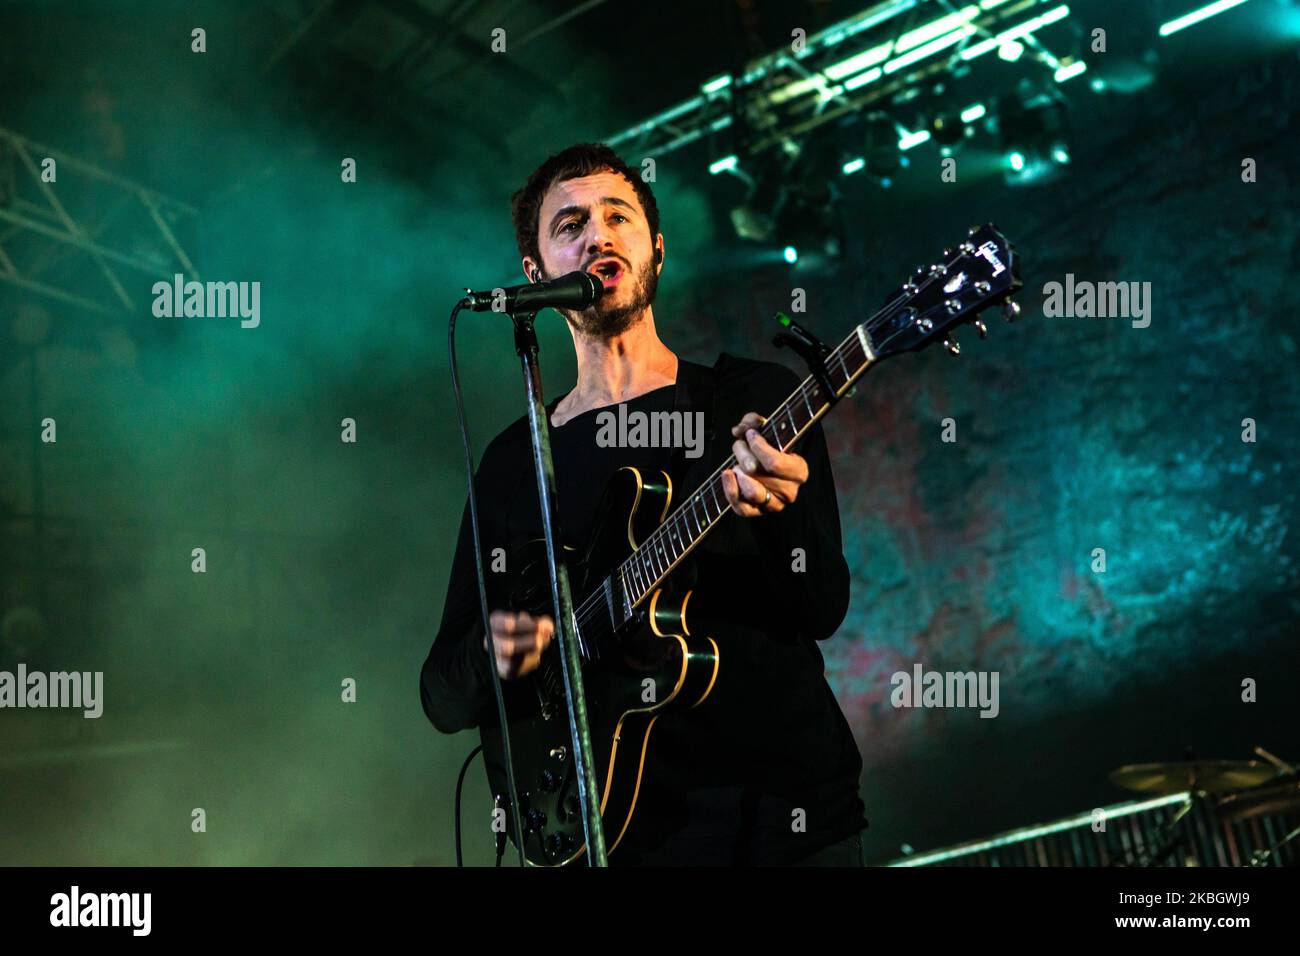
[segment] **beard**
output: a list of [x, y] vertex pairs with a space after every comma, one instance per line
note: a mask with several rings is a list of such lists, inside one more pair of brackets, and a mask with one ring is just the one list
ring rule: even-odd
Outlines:
[[657, 294], [658, 276], [652, 259], [646, 261], [640, 272], [634, 275], [629, 271], [625, 273], [624, 280], [617, 291], [621, 293], [626, 282], [632, 281], [631, 292], [625, 304], [615, 306], [606, 304], [612, 300], [609, 296], [604, 296], [591, 306], [580, 312], [566, 310], [562, 312], [566, 319], [579, 333], [588, 338], [607, 339], [621, 334], [633, 326], [642, 314], [653, 302]]

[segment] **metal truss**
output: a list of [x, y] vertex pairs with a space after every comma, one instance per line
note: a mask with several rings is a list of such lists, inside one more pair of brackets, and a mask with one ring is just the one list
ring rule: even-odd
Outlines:
[[[178, 271], [195, 280], [200, 278], [186, 244], [192, 245], [200, 213], [193, 207], [0, 127], [0, 281], [22, 290], [102, 314], [134, 313], [140, 302], [141, 283], [127, 273], [142, 273], [152, 280], [169, 279]], [[45, 181], [49, 160], [54, 160], [55, 182]]]
[[[751, 62], [741, 75], [722, 75], [702, 84], [701, 93], [605, 140], [609, 145], [639, 159], [662, 156], [735, 125], [739, 127], [744, 152], [753, 155], [777, 145], [787, 145], [818, 126], [891, 100], [1008, 42], [1015, 41], [1034, 49], [1030, 57], [1051, 71], [1072, 68], [1071, 77], [1082, 71], [1082, 64], [1056, 58], [1032, 36], [1038, 29], [1068, 17], [1069, 8], [1056, 0], [886, 0], [805, 39], [798, 53], [790, 46]], [[914, 11], [920, 15], [907, 22], [899, 18]]]

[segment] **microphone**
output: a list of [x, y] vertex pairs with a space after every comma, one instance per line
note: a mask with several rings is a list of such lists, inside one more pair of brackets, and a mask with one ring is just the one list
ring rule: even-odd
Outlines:
[[603, 294], [604, 288], [599, 278], [589, 272], [575, 271], [557, 279], [491, 290], [475, 292], [467, 289], [460, 305], [473, 311], [532, 312], [546, 307], [580, 310], [592, 304]]

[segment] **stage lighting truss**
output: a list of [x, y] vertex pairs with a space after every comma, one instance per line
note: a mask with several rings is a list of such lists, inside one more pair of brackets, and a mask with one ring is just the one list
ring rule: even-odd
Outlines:
[[190, 279], [200, 278], [189, 252], [197, 232], [198, 210], [84, 161], [0, 128], [0, 283], [17, 289], [20, 296], [36, 296], [106, 315], [136, 313], [147, 304], [138, 291], [182, 271]]
[[[986, 54], [1017, 51], [1016, 68], [1044, 74], [1049, 81], [1065, 82], [1087, 70], [1083, 61], [1075, 56], [1057, 56], [1044, 45], [1043, 35], [1057, 45], [1075, 44], [1086, 33], [1080, 25], [1069, 26], [1070, 6], [1055, 0], [885, 0], [794, 45], [750, 62], [740, 74], [717, 76], [702, 83], [699, 94], [604, 140], [629, 157], [661, 157], [700, 140], [725, 142], [710, 170], [740, 172], [759, 165], [758, 157], [790, 142], [801, 143], [814, 129], [862, 114], [891, 110], [940, 84], [959, 94], [961, 81]], [[898, 128], [894, 147], [902, 152], [931, 140], [949, 151], [958, 147], [968, 125], [960, 105], [944, 106], [941, 127], [933, 127], [933, 115], [916, 126]], [[870, 157], [849, 155], [839, 164], [845, 174], [873, 170]]]

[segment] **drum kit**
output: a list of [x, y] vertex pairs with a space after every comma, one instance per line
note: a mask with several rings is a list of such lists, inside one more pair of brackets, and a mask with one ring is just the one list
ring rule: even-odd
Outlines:
[[[1163, 839], [1135, 865], [1148, 866], [1161, 865], [1179, 849], [1186, 836], [1177, 825], [1198, 805], [1208, 807], [1221, 822], [1236, 823], [1264, 816], [1286, 816], [1300, 811], [1300, 771], [1259, 747], [1254, 751], [1262, 760], [1187, 760], [1178, 762], [1126, 765], [1112, 772], [1109, 779], [1123, 789], [1150, 796], [1158, 796], [1187, 793], [1186, 801], [1163, 828]], [[1266, 866], [1281, 847], [1300, 837], [1300, 827], [1295, 827], [1272, 846], [1256, 850], [1249, 858], [1249, 866]]]

